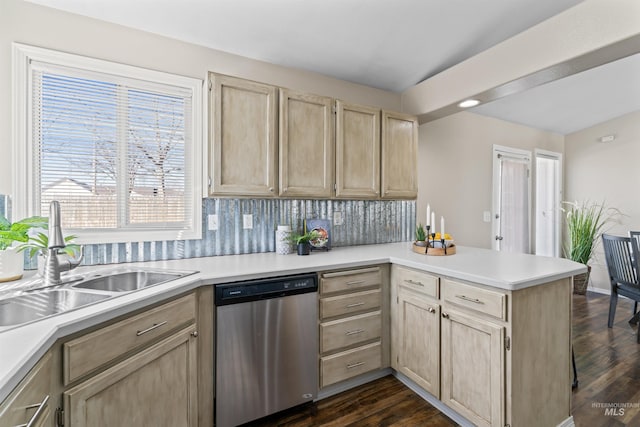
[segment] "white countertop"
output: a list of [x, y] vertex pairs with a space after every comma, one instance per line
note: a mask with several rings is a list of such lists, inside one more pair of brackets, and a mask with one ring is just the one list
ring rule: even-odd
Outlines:
[[[412, 252], [410, 242], [335, 248], [328, 252], [313, 252], [310, 256], [280, 255], [272, 252], [256, 254], [222, 256], [126, 264], [130, 266], [179, 270], [197, 270], [199, 273], [170, 282], [109, 299], [89, 306], [4, 331], [0, 330], [0, 403], [5, 398], [46, 351], [60, 338], [143, 307], [205, 285], [283, 275], [362, 266], [389, 262], [441, 275], [507, 290], [517, 290], [586, 272], [584, 265], [563, 259], [497, 252], [492, 250], [457, 246], [457, 254], [450, 256], [426, 256]], [[113, 268], [113, 265], [81, 267], [72, 273], [79, 274]], [[21, 286], [19, 281], [10, 286]]]

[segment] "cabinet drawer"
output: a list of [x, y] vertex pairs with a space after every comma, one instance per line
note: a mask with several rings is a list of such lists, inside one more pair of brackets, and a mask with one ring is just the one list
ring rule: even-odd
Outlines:
[[443, 279], [441, 290], [442, 292], [442, 297], [445, 302], [476, 311], [492, 316], [499, 319], [506, 320], [506, 294], [485, 289], [453, 281], [447, 279]]
[[382, 281], [380, 267], [369, 268], [345, 271], [338, 272], [324, 273], [321, 276], [320, 291], [322, 295], [326, 294], [349, 291], [355, 290], [368, 287], [380, 286]]
[[140, 349], [166, 333], [186, 324], [195, 322], [195, 295], [191, 294], [95, 331], [73, 340], [66, 342], [63, 346], [63, 378], [66, 385], [124, 354], [136, 349]]
[[330, 297], [325, 297], [320, 300], [320, 314], [322, 319], [348, 314], [351, 314], [379, 308], [381, 304], [381, 292], [379, 288], [372, 290]]
[[368, 313], [323, 323], [320, 325], [321, 345], [321, 352], [325, 353], [339, 349], [349, 347], [381, 337], [381, 311]]
[[18, 386], [14, 392], [10, 395], [0, 407], [0, 426], [13, 426], [26, 425], [29, 421], [33, 422], [35, 426], [44, 426], [50, 424], [50, 405], [56, 404], [56, 399], [49, 401], [50, 395], [50, 387], [52, 375], [52, 361], [51, 352], [47, 352]]
[[325, 357], [322, 357], [320, 361], [321, 379], [321, 387], [325, 387], [331, 384], [377, 369], [381, 368], [381, 342], [376, 342], [364, 346]]
[[438, 298], [438, 286], [439, 278], [435, 276], [401, 267], [393, 266], [394, 277], [394, 281], [397, 285], [402, 286], [432, 297], [434, 298]]

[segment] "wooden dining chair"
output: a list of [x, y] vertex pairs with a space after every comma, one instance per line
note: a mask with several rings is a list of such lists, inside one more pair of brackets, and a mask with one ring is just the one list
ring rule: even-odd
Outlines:
[[[640, 280], [640, 254], [637, 252], [640, 247], [640, 231], [629, 231], [629, 237], [634, 241], [635, 239], [635, 246], [632, 246], [632, 256], [636, 262], [636, 266], [639, 268], [638, 272], [638, 276]], [[633, 310], [634, 316], [634, 323], [637, 323], [638, 319], [637, 315], [638, 311], [638, 301], [635, 301]]]
[[[602, 237], [607, 267], [611, 284], [611, 290], [608, 323], [609, 329], [613, 326], [618, 296], [621, 295], [636, 301], [640, 301], [640, 286], [638, 282], [638, 272], [637, 257], [631, 256], [638, 253], [638, 245], [636, 240], [629, 237], [614, 236], [603, 234]], [[640, 327], [638, 331], [637, 341], [640, 343]], [[637, 320], [635, 314], [632, 320]]]

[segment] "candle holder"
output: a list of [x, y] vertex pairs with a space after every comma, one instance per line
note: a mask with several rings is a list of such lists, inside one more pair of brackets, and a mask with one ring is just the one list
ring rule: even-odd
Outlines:
[[426, 234], [427, 238], [426, 243], [425, 254], [427, 253], [430, 246], [430, 235], [431, 237], [430, 230], [431, 227], [428, 223], [426, 226]]
[[441, 238], [441, 242], [442, 248], [444, 249], [444, 253], [446, 256], [447, 252], [447, 248], [445, 243], [445, 239], [443, 238]]

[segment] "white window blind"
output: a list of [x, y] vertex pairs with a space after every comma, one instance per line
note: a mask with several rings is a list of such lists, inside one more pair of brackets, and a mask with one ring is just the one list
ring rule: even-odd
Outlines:
[[[200, 101], [191, 87], [170, 84], [138, 78], [139, 71], [134, 77], [61, 64], [31, 59], [29, 63], [29, 108], [31, 115], [28, 125], [31, 148], [31, 179], [34, 189], [30, 203], [33, 213], [47, 215], [49, 203], [54, 199], [60, 202], [63, 229], [76, 234], [118, 234], [129, 238], [100, 239], [104, 241], [161, 240], [187, 237], [180, 233], [199, 230], [200, 216], [197, 212], [201, 196], [194, 181], [201, 178], [195, 167], [200, 160], [195, 149], [194, 104]], [[154, 230], [175, 232], [164, 236], [139, 234], [133, 237], [130, 232], [150, 232]]]

